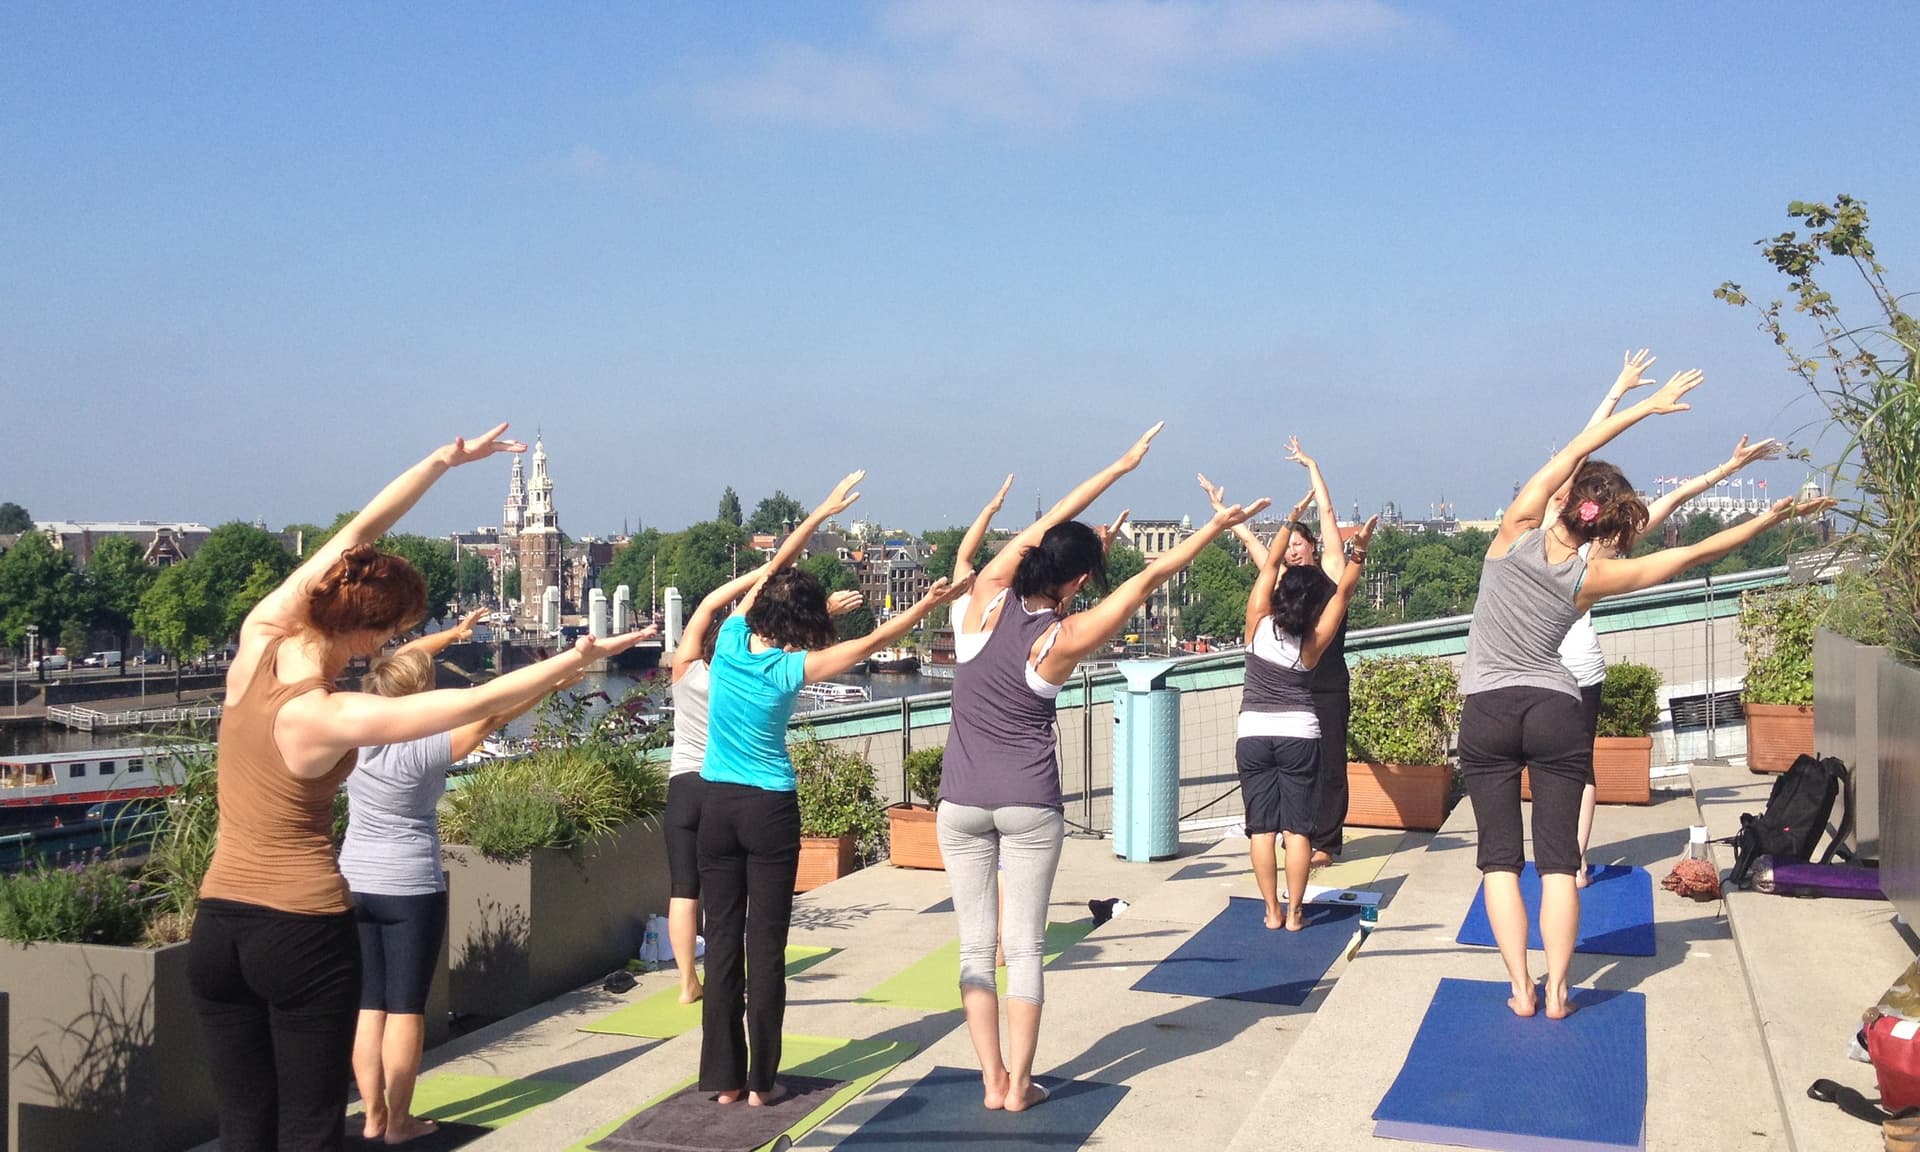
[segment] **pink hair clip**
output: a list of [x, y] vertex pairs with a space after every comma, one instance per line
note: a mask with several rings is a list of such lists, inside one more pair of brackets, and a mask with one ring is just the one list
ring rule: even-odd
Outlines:
[[1598, 517], [1600, 510], [1599, 506], [1596, 502], [1589, 500], [1581, 503], [1578, 508], [1578, 515], [1581, 523], [1591, 523]]

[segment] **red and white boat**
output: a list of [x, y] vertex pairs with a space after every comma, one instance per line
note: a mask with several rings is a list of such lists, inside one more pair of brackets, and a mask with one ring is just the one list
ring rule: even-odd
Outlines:
[[194, 746], [162, 745], [24, 755], [0, 755], [0, 825], [19, 826], [84, 815], [86, 810], [100, 803], [166, 796], [180, 785], [184, 773], [179, 756], [200, 750]]

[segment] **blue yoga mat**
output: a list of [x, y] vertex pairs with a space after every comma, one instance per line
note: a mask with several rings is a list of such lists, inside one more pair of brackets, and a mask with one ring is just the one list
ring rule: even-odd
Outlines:
[[1645, 997], [1633, 992], [1574, 989], [1575, 1013], [1565, 1020], [1515, 1017], [1507, 1005], [1508, 983], [1442, 979], [1399, 1074], [1374, 1113], [1374, 1136], [1511, 1152], [1608, 1152], [1643, 1149], [1647, 1086]]
[[993, 1149], [1072, 1149], [1081, 1146], [1127, 1093], [1126, 1086], [1086, 1081], [1067, 1081], [1042, 1075], [1034, 1078], [1052, 1093], [1047, 1100], [1024, 1112], [989, 1111], [982, 1107], [982, 1077], [977, 1069], [937, 1066], [838, 1144], [837, 1148], [896, 1149], [905, 1152], [923, 1152], [927, 1147], [952, 1142]]
[[[1608, 865], [1590, 870], [1590, 884], [1580, 892], [1580, 924], [1576, 952], [1628, 956], [1652, 956], [1656, 954], [1652, 878], [1645, 869], [1620, 865]], [[1457, 936], [1457, 943], [1493, 947], [1497, 944], [1486, 912], [1484, 884], [1477, 893]], [[1542, 879], [1530, 861], [1520, 875], [1520, 889], [1529, 914], [1529, 947], [1537, 950], [1543, 948], [1538, 926]]]
[[1263, 901], [1235, 896], [1228, 906], [1131, 987], [1136, 990], [1287, 1005], [1302, 1005], [1329, 968], [1351, 943], [1362, 910], [1358, 907], [1309, 905], [1306, 914], [1307, 927], [1297, 933], [1265, 928]]

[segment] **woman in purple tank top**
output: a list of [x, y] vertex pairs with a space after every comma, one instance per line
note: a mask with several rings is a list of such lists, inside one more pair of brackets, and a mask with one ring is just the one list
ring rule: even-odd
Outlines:
[[[1106, 550], [1125, 513], [1110, 527], [1094, 528], [1072, 519], [1142, 460], [1161, 425], [1155, 424], [1125, 455], [1082, 484], [1010, 543], [978, 573], [972, 593], [955, 604], [956, 675], [938, 815], [940, 840], [960, 931], [960, 985], [968, 1026], [982, 1068], [985, 1107], [1020, 1112], [1045, 1098], [1045, 1090], [1031, 1081], [1043, 1000], [1041, 968], [1046, 915], [1065, 831], [1054, 719], [1054, 698], [1081, 660], [1107, 643], [1148, 598], [1217, 536], [1257, 513], [1268, 501], [1225, 508], [1197, 532], [1082, 613], [1067, 614], [1081, 591], [1103, 584]], [[996, 936], [1003, 945], [1008, 973], [1009, 1053], [1002, 1057], [995, 972]], [[1004, 923], [996, 902], [996, 871], [1004, 867]], [[976, 525], [983, 531], [1003, 489]]]

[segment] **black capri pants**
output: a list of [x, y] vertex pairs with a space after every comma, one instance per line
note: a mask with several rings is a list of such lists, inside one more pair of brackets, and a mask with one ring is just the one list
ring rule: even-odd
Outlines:
[[1582, 790], [1592, 778], [1592, 739], [1585, 729], [1580, 698], [1567, 692], [1525, 685], [1470, 694], [1464, 701], [1459, 738], [1459, 760], [1479, 833], [1478, 866], [1482, 872], [1520, 872], [1525, 859], [1520, 793], [1521, 767], [1529, 768], [1533, 799], [1533, 845], [1537, 870], [1542, 874], [1576, 874], [1579, 870], [1578, 824]]
[[698, 772], [686, 771], [670, 777], [665, 814], [665, 830], [671, 899], [699, 899], [698, 836], [705, 783]]
[[1310, 836], [1314, 829], [1320, 804], [1320, 741], [1318, 737], [1273, 737], [1247, 736], [1236, 739], [1236, 766], [1246, 811], [1246, 831], [1249, 836], [1284, 832]]
[[442, 892], [404, 895], [355, 892], [355, 914], [363, 971], [360, 1009], [402, 1015], [423, 1015], [447, 927], [449, 894]]
[[800, 852], [801, 824], [796, 794], [709, 780], [704, 784], [699, 849], [703, 911], [707, 929], [706, 975], [699, 1085], [703, 1091], [749, 1090], [766, 1094], [772, 1089], [781, 1054], [781, 1031], [786, 1001], [785, 959]]
[[225, 1152], [308, 1152], [342, 1149], [361, 974], [353, 914], [301, 915], [238, 902], [210, 899], [199, 902], [189, 946], [188, 980], [203, 1039], [204, 1053], [219, 1103], [220, 1148]]
[[1320, 798], [1315, 825], [1312, 834], [1312, 848], [1336, 856], [1341, 854], [1344, 842], [1344, 824], [1348, 816], [1350, 799], [1347, 775], [1350, 695], [1346, 690], [1324, 692], [1316, 690], [1311, 693], [1320, 732]]

